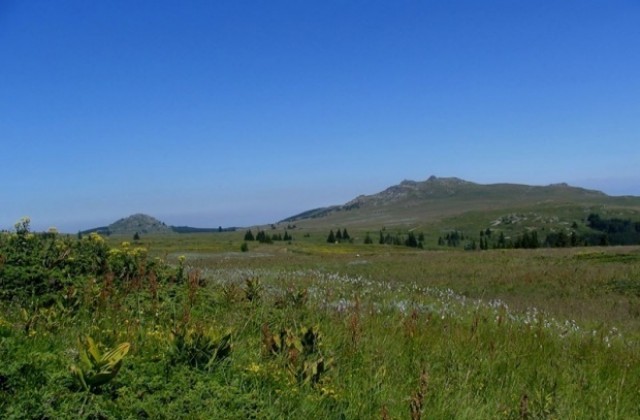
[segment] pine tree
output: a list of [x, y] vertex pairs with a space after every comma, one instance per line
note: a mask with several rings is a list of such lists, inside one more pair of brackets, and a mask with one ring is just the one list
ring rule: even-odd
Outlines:
[[531, 247], [535, 249], [539, 248], [540, 244], [538, 237], [537, 231], [533, 231], [530, 238], [531, 240]]
[[336, 238], [333, 231], [334, 230], [330, 230], [330, 232], [328, 236], [327, 241], [329, 243], [334, 243], [336, 242]]
[[263, 231], [262, 230], [258, 232], [255, 239], [261, 243], [271, 244], [272, 242], [272, 238]]
[[345, 240], [349, 240], [350, 238], [350, 237], [346, 229], [346, 228], [343, 229], [342, 238]]
[[569, 242], [567, 237], [564, 231], [560, 231], [558, 234], [556, 241], [556, 246], [560, 247], [564, 247], [568, 246]]
[[414, 248], [418, 246], [418, 242], [413, 232], [409, 232], [407, 239], [405, 241], [405, 245], [409, 247], [414, 247]]
[[506, 248], [506, 239], [503, 232], [500, 232], [499, 239], [498, 238], [497, 248]]
[[574, 247], [578, 245], [578, 238], [575, 232], [572, 232], [570, 238], [570, 242], [572, 247]]
[[245, 233], [244, 240], [247, 241], [254, 241], [255, 239], [255, 238], [251, 230], [249, 230]]
[[343, 237], [341, 233], [340, 229], [338, 229], [336, 235], [335, 234], [335, 238], [339, 243], [343, 238]]
[[369, 232], [367, 232], [364, 240], [364, 244], [372, 244], [373, 242], [372, 238], [370, 237]]

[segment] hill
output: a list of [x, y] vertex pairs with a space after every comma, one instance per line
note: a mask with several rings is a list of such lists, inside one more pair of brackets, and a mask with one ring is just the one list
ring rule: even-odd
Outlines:
[[107, 226], [93, 228], [81, 232], [81, 234], [87, 234], [93, 232], [108, 236], [114, 234], [118, 235], [149, 234], [191, 233], [207, 233], [227, 231], [235, 231], [236, 227], [228, 228], [199, 228], [187, 226], [170, 226], [159, 220], [149, 215], [139, 213], [118, 220]]
[[88, 229], [80, 233], [85, 234], [96, 232], [103, 235], [120, 234], [144, 234], [167, 233], [173, 232], [173, 230], [163, 222], [149, 215], [138, 213], [118, 220], [110, 225], [106, 226]]
[[565, 223], [574, 219], [585, 219], [590, 212], [598, 212], [616, 216], [626, 216], [637, 217], [640, 213], [640, 197], [611, 197], [599, 191], [570, 186], [564, 183], [540, 186], [504, 183], [484, 185], [456, 178], [440, 178], [433, 176], [424, 181], [405, 180], [376, 194], [359, 196], [344, 204], [310, 210], [284, 219], [280, 223], [294, 223], [308, 227], [319, 227], [340, 225], [367, 228], [379, 228], [383, 226], [397, 226], [418, 227], [438, 225], [444, 229], [447, 225], [469, 229], [483, 228], [502, 223], [517, 223], [527, 219], [530, 224], [537, 218], [540, 223], [554, 220], [558, 223]]

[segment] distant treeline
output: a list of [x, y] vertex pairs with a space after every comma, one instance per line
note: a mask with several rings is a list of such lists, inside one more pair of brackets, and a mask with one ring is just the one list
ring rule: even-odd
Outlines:
[[551, 247], [592, 246], [623, 245], [629, 245], [640, 244], [640, 222], [634, 222], [629, 219], [612, 218], [606, 219], [595, 213], [591, 213], [586, 220], [586, 224], [593, 232], [579, 234], [574, 231], [569, 234], [562, 231], [548, 234], [543, 245]]
[[331, 229], [327, 237], [327, 242], [330, 243], [351, 242], [351, 237], [345, 227], [343, 230], [337, 229], [336, 233], [332, 230]]
[[[423, 248], [424, 234], [422, 233], [417, 234], [411, 231], [405, 234], [399, 232], [395, 234], [391, 234], [384, 229], [379, 232], [378, 244], [383, 245], [387, 245], [406, 246], [416, 248]], [[339, 228], [335, 233], [331, 229], [328, 235], [327, 240], [328, 243], [340, 243], [344, 242], [353, 243], [354, 239], [349, 234], [346, 228], [340, 230]], [[373, 244], [374, 241], [369, 232], [367, 232], [364, 239], [364, 244]]]
[[502, 231], [496, 236], [490, 228], [479, 232], [479, 239], [472, 238], [459, 231], [452, 231], [438, 238], [438, 246], [457, 247], [461, 245], [470, 250], [481, 249], [497, 249], [518, 248], [533, 249], [541, 247], [555, 248], [585, 246], [631, 245], [640, 244], [640, 222], [635, 222], [629, 219], [612, 218], [608, 219], [603, 218], [597, 214], [593, 213], [587, 217], [585, 225], [590, 228], [590, 232], [577, 233], [578, 225], [574, 223], [570, 232], [563, 230], [548, 233], [543, 240], [539, 238], [538, 231], [534, 230], [526, 231], [512, 238], [507, 238]]
[[247, 230], [244, 237], [244, 241], [257, 241], [261, 243], [265, 243], [269, 244], [278, 241], [290, 241], [294, 238], [285, 230], [283, 235], [279, 233], [273, 233], [270, 235], [263, 230], [258, 231], [255, 236], [251, 230]]
[[[424, 240], [424, 234], [420, 232], [417, 236], [413, 231], [410, 231], [406, 234], [397, 234], [393, 235], [380, 231], [378, 243], [388, 245], [403, 245], [409, 247], [422, 249]], [[366, 237], [365, 240], [366, 243]]]
[[231, 227], [225, 228], [221, 227], [215, 228], [200, 228], [185, 226], [169, 226], [173, 231], [177, 233], [202, 233], [225, 232], [233, 232], [238, 229], [235, 227]]
[[[592, 213], [588, 216], [587, 221], [589, 228], [602, 232], [599, 238], [600, 245], [623, 245], [640, 244], [640, 222], [634, 222], [629, 219], [620, 219], [618, 218], [604, 219], [597, 214]], [[589, 244], [595, 244], [598, 238], [586, 238], [591, 240]]]

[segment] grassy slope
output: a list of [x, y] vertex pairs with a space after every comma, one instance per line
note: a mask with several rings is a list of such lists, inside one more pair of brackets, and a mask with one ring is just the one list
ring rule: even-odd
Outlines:
[[611, 197], [597, 192], [560, 185], [556, 186], [539, 187], [511, 184], [482, 185], [471, 183], [465, 183], [448, 186], [426, 181], [407, 191], [401, 192], [396, 195], [382, 193], [357, 199], [359, 207], [334, 211], [322, 217], [298, 220], [289, 222], [306, 229], [326, 229], [330, 227], [345, 226], [361, 230], [378, 231], [381, 227], [414, 228], [426, 230], [437, 230], [456, 228], [475, 232], [491, 226], [494, 220], [510, 214], [531, 214], [549, 220], [550, 227], [556, 227], [563, 223], [582, 220], [591, 212], [597, 212], [609, 217], [631, 217], [637, 220], [640, 216], [640, 197]]

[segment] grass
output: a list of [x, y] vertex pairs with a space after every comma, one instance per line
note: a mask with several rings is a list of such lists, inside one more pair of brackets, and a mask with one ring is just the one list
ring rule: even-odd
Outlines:
[[[3, 302], [0, 318], [0, 418], [394, 418], [640, 418], [640, 313], [638, 247], [482, 251], [419, 251], [401, 247], [323, 243], [320, 231], [304, 240], [268, 245], [250, 244], [249, 253], [239, 252], [244, 232], [189, 235], [141, 238], [151, 253], [178, 263], [178, 255], [186, 255], [184, 280], [154, 282], [148, 276], [116, 287], [88, 278], [78, 283], [78, 305], [34, 309], [15, 302]], [[79, 358], [78, 337], [90, 335], [106, 350], [126, 341], [132, 345], [113, 381], [88, 393], [74, 387], [68, 368]], [[227, 334], [231, 334], [230, 355], [211, 360], [213, 351]], [[274, 351], [266, 345], [265, 328], [275, 334], [283, 333], [282, 350]], [[313, 346], [307, 344], [309, 331], [320, 332]], [[205, 364], [191, 364], [194, 353], [202, 356]]]

